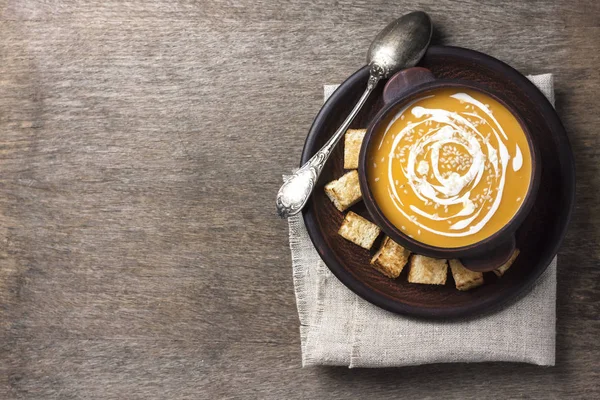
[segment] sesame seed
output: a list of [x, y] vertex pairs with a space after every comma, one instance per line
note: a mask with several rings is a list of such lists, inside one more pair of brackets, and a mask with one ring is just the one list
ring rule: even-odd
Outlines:
[[418, 235], [422, 234], [421, 233], [421, 230], [420, 229], [417, 231]]
[[402, 231], [403, 230], [406, 230], [406, 227], [405, 226], [401, 226]]
[[381, 179], [377, 177], [377, 178], [374, 179], [375, 182], [377, 182]]

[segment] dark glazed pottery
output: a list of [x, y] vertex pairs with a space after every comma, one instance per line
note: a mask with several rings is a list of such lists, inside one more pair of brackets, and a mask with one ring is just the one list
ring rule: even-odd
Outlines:
[[[407, 266], [398, 279], [391, 280], [369, 266], [370, 259], [381, 243], [376, 242], [370, 252], [340, 237], [337, 233], [344, 217], [330, 202], [322, 189], [326, 183], [343, 175], [343, 144], [336, 148], [320, 177], [316, 189], [302, 214], [308, 233], [320, 256], [335, 276], [350, 289], [366, 300], [389, 311], [411, 316], [443, 319], [472, 316], [495, 310], [528, 291], [554, 258], [565, 235], [574, 204], [575, 185], [574, 162], [566, 133], [553, 107], [539, 90], [525, 77], [509, 66], [487, 55], [463, 48], [440, 46], [431, 46], [419, 65], [431, 70], [438, 79], [457, 79], [483, 85], [493, 91], [501, 93], [518, 110], [534, 139], [544, 163], [540, 175], [540, 183], [536, 200], [515, 235], [516, 245], [522, 251], [512, 267], [499, 279], [492, 273], [484, 273], [485, 285], [464, 293], [457, 290], [450, 275], [445, 286], [434, 286], [407, 283]], [[368, 78], [368, 70], [365, 66], [347, 79], [328, 100], [317, 116], [306, 139], [301, 164], [307, 161], [327, 140], [335, 131], [363, 92]], [[382, 97], [383, 85], [380, 84], [354, 122], [351, 128], [366, 128], [384, 105]], [[372, 221], [364, 202], [360, 202], [350, 209]]]
[[[515, 233], [531, 209], [535, 201], [540, 179], [541, 159], [535, 142], [527, 126], [517, 110], [498, 93], [488, 90], [485, 86], [465, 81], [442, 79], [433, 80], [424, 72], [424, 68], [410, 68], [392, 77], [384, 89], [385, 106], [371, 121], [361, 149], [359, 160], [359, 179], [364, 202], [374, 222], [392, 239], [414, 253], [442, 259], [460, 259], [466, 268], [484, 272], [496, 269], [505, 263], [515, 250]], [[465, 247], [451, 248], [437, 247], [425, 244], [411, 238], [390, 222], [379, 208], [369, 187], [366, 169], [367, 157], [373, 143], [372, 138], [380, 133], [389, 123], [399, 110], [412, 101], [444, 88], [467, 89], [480, 92], [496, 100], [513, 114], [521, 126], [527, 137], [532, 164], [532, 171], [528, 191], [521, 206], [509, 223], [493, 235], [481, 241]], [[398, 77], [402, 77], [402, 85], [395, 84], [395, 89], [388, 88]]]

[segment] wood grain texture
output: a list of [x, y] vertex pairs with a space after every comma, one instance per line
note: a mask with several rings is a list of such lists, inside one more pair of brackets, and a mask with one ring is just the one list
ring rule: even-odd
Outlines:
[[[0, 0], [0, 399], [89, 399], [352, 398], [367, 394], [371, 398], [600, 398], [600, 145], [598, 101], [600, 90], [600, 4], [594, 0], [518, 2], [366, 0], [312, 1], [142, 0]], [[474, 48], [505, 61], [525, 73], [554, 72], [556, 79], [557, 108], [571, 137], [578, 168], [577, 208], [559, 261], [557, 367], [551, 368], [495, 363], [480, 365], [437, 365], [385, 370], [349, 370], [341, 368], [300, 368], [300, 346], [285, 223], [275, 218], [274, 198], [283, 174], [297, 164], [307, 131], [322, 102], [322, 84], [340, 82], [361, 66], [371, 38], [394, 17], [416, 8], [429, 12], [438, 28], [435, 42]]]

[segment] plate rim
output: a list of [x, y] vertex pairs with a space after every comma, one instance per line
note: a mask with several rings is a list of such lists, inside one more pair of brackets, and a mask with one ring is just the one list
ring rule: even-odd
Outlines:
[[[303, 219], [309, 236], [319, 255], [332, 273], [349, 289], [372, 304], [389, 311], [406, 316], [433, 319], [446, 319], [478, 316], [495, 311], [504, 307], [529, 291], [548, 267], [556, 255], [565, 238], [574, 209], [576, 181], [574, 156], [567, 133], [554, 107], [546, 97], [528, 78], [506, 63], [484, 53], [466, 48], [454, 46], [435, 45], [429, 47], [426, 56], [442, 56], [451, 54], [500, 71], [510, 80], [529, 87], [530, 100], [537, 105], [537, 109], [547, 121], [551, 131], [557, 131], [559, 162], [565, 176], [563, 183], [567, 189], [568, 209], [556, 220], [561, 232], [551, 251], [542, 255], [539, 264], [544, 266], [533, 271], [524, 284], [509, 287], [506, 293], [491, 296], [474, 305], [467, 304], [446, 309], [422, 307], [403, 303], [387, 295], [375, 292], [364, 283], [349, 273], [338, 262], [332, 251], [328, 251], [321, 245], [325, 240], [314, 216], [311, 198], [303, 212]], [[313, 154], [307, 151], [313, 146], [317, 138], [317, 127], [321, 125], [332, 110], [336, 102], [345, 96], [345, 88], [350, 88], [356, 81], [368, 79], [368, 66], [364, 66], [356, 71], [341, 84], [323, 105], [312, 124], [304, 144], [300, 165], [304, 164]]]

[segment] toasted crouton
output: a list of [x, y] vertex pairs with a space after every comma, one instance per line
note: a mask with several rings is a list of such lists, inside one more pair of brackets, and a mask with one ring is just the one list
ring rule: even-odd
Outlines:
[[345, 134], [344, 153], [344, 169], [354, 169], [358, 168], [359, 153], [361, 148], [362, 142], [366, 133], [366, 129], [348, 129]]
[[511, 266], [514, 262], [518, 255], [519, 255], [520, 251], [519, 249], [515, 249], [515, 250], [508, 261], [500, 267], [497, 269], [493, 271], [498, 277], [501, 277]]
[[350, 211], [345, 217], [341, 227], [339, 228], [338, 234], [350, 241], [366, 249], [370, 249], [380, 232], [380, 228], [376, 225], [355, 213]]
[[354, 170], [347, 173], [338, 179], [330, 182], [325, 185], [325, 192], [338, 210], [343, 211], [358, 202], [361, 198], [361, 192], [359, 182], [358, 172]]
[[410, 264], [410, 269], [408, 277], [408, 281], [412, 283], [439, 285], [445, 284], [447, 276], [447, 261], [444, 259], [437, 259], [431, 258], [421, 255], [413, 255]]
[[381, 247], [374, 256], [370, 262], [373, 267], [380, 272], [390, 278], [396, 278], [400, 275], [410, 256], [410, 251], [404, 248], [392, 240], [386, 236]]
[[466, 291], [484, 284], [483, 273], [479, 272], [472, 271], [464, 267], [462, 263], [459, 260], [453, 259], [449, 261], [451, 270], [455, 283], [457, 289], [462, 291]]

